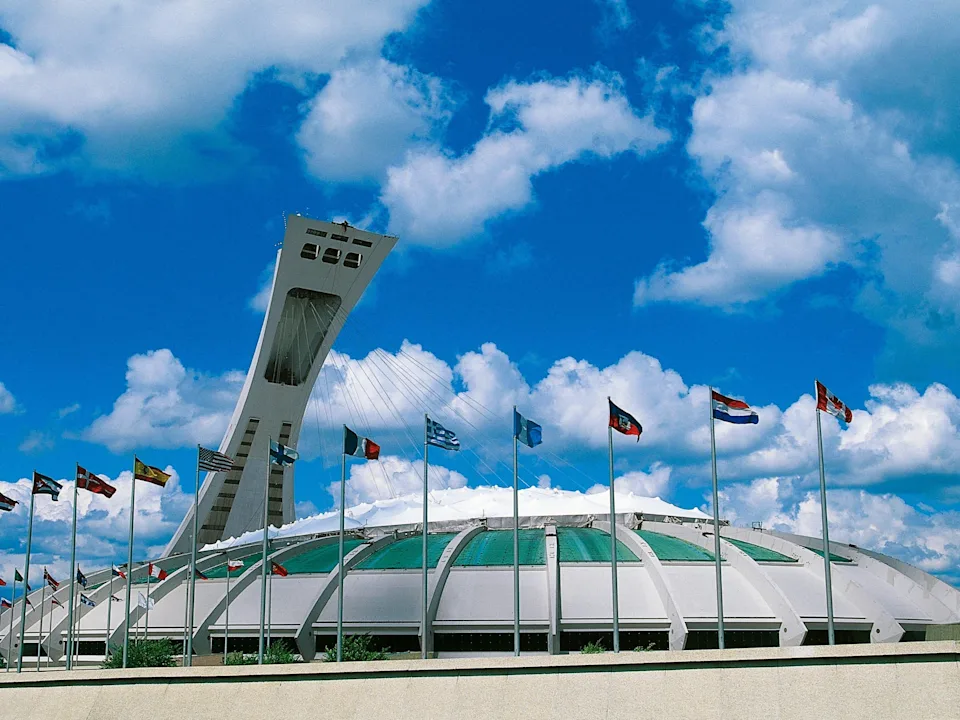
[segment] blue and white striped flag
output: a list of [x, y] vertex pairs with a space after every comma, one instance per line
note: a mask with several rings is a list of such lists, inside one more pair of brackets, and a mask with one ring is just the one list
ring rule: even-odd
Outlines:
[[428, 444], [445, 449], [458, 452], [461, 448], [460, 442], [455, 433], [445, 428], [438, 423], [426, 417], [426, 437]]

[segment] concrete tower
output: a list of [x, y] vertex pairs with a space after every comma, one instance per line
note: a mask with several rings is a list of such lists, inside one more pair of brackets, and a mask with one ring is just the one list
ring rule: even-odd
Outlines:
[[[205, 474], [199, 502], [200, 546], [262, 528], [264, 487], [270, 438], [296, 448], [307, 402], [324, 361], [346, 319], [398, 238], [358, 230], [348, 225], [317, 221], [299, 216], [288, 217], [283, 246], [278, 255], [271, 293], [257, 347], [229, 426], [218, 449], [236, 459], [232, 471]], [[294, 470], [271, 466], [268, 515], [270, 525], [278, 526], [294, 520]], [[165, 555], [189, 551], [193, 522], [192, 508], [168, 545]]]

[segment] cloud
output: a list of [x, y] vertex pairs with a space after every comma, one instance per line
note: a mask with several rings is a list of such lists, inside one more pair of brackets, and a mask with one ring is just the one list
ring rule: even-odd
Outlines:
[[224, 433], [244, 379], [243, 372], [229, 371], [217, 376], [210, 376], [187, 368], [166, 348], [132, 356], [128, 361], [126, 376], [127, 389], [115, 402], [111, 413], [96, 418], [82, 434], [84, 440], [105, 445], [114, 452], [126, 451], [136, 447], [183, 447], [195, 444], [217, 444]]
[[18, 451], [28, 454], [34, 453], [46, 450], [52, 449], [54, 445], [53, 439], [47, 434], [43, 432], [34, 430], [30, 432], [20, 444], [18, 447]]
[[381, 59], [336, 69], [322, 90], [308, 103], [306, 115], [297, 135], [297, 142], [303, 151], [308, 172], [318, 179], [334, 181], [378, 181], [384, 178], [387, 167], [401, 162], [406, 151], [436, 139], [451, 116], [453, 105], [449, 91], [439, 79]]
[[0, 414], [12, 413], [17, 410], [17, 404], [13, 395], [5, 386], [1, 381], [0, 383]]
[[[112, 500], [81, 490], [77, 497], [78, 532], [77, 539], [78, 562], [82, 568], [103, 568], [114, 562], [125, 562], [129, 524], [129, 499], [132, 474], [125, 470], [115, 478], [99, 475], [118, 489]], [[135, 560], [141, 560], [154, 547], [163, 544], [175, 530], [192, 501], [192, 495], [186, 495], [181, 491], [179, 475], [174, 467], [164, 469], [172, 476], [164, 488], [141, 482], [137, 482], [137, 497], [135, 517]], [[32, 565], [39, 575], [44, 564], [60, 576], [69, 577], [69, 559], [73, 504], [73, 478], [60, 478], [63, 488], [57, 503], [44, 496], [36, 497]], [[14, 510], [4, 514], [3, 550], [0, 550], [0, 570], [9, 578], [13, 567], [23, 567], [27, 521], [32, 483], [28, 477], [14, 482], [0, 482], [0, 493], [19, 501]]]
[[162, 168], [184, 157], [197, 157], [214, 150], [229, 150], [231, 142], [224, 129], [224, 120], [251, 79], [266, 73], [299, 87], [306, 78], [335, 71], [348, 56], [377, 53], [387, 35], [407, 29], [425, 0], [330, 0], [260, 0], [212, 5], [202, 0], [177, 0], [165, 3], [135, 0], [118, 5], [67, 0], [39, 0], [27, 4], [3, 3], [2, 28], [13, 40], [0, 46], [0, 176], [46, 172], [80, 161], [101, 169], [127, 171]]
[[[349, 505], [355, 505], [404, 496], [422, 496], [423, 480], [422, 466], [404, 458], [386, 455], [376, 462], [351, 464], [346, 489], [346, 500]], [[467, 479], [464, 475], [439, 465], [431, 464], [428, 474], [429, 486], [430, 491], [452, 488], [462, 488], [467, 486]], [[339, 505], [340, 485], [339, 481], [330, 484], [329, 491], [335, 503]]]
[[272, 290], [276, 264], [276, 259], [267, 266], [261, 274], [260, 285], [255, 295], [248, 300], [248, 307], [258, 313], [266, 313], [269, 303]]
[[[851, 543], [901, 558], [929, 572], [942, 575], [950, 582], [960, 583], [960, 513], [953, 511], [938, 512], [912, 505], [892, 493], [875, 494], [864, 490], [830, 489], [828, 496], [828, 512], [831, 541]], [[720, 492], [721, 515], [742, 526], [758, 520], [765, 528], [791, 532], [814, 537], [821, 537], [821, 510], [819, 492], [799, 489], [789, 478], [761, 478], [750, 482], [723, 486]]]
[[533, 201], [532, 178], [572, 162], [592, 158], [608, 159], [627, 152], [640, 156], [655, 150], [670, 139], [669, 133], [657, 127], [651, 114], [638, 115], [625, 96], [622, 77], [599, 68], [591, 74], [523, 82], [511, 81], [489, 91], [484, 100], [491, 110], [488, 132], [467, 152], [458, 156], [439, 148], [410, 151], [401, 165], [390, 167], [380, 200], [390, 213], [389, 229], [411, 242], [443, 247], [480, 233], [488, 221], [505, 213], [519, 211]]
[[601, 11], [602, 15], [602, 20], [600, 29], [601, 33], [605, 33], [619, 30], [623, 30], [631, 26], [635, 22], [626, 0], [595, 0]]
[[[660, 463], [655, 463], [648, 472], [632, 471], [615, 477], [614, 485], [617, 491], [645, 497], [660, 498], [666, 494], [671, 485], [671, 468]], [[609, 492], [609, 485], [597, 484], [589, 489], [589, 493]]]
[[929, 347], [955, 343], [960, 297], [960, 249], [956, 210], [960, 205], [960, 179], [955, 162], [960, 145], [959, 61], [946, 49], [960, 39], [960, 6], [938, 0], [915, 9], [890, 0], [862, 3], [733, 0], [717, 27], [704, 29], [704, 49], [727, 59], [703, 76], [693, 107], [687, 148], [716, 197], [703, 222], [708, 244], [704, 258], [668, 258], [637, 281], [634, 303], [678, 302], [730, 308], [769, 299], [808, 279], [819, 277], [842, 265], [859, 274], [857, 310], [911, 343]]
[[58, 410], [57, 413], [58, 418], [61, 419], [78, 411], [82, 406], [78, 403], [74, 403]]

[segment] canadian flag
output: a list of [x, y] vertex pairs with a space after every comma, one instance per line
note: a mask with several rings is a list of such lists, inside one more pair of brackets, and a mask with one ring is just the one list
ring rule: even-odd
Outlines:
[[152, 563], [149, 563], [149, 576], [155, 578], [160, 581], [164, 580], [167, 576], [167, 572]]
[[240, 568], [244, 567], [244, 562], [241, 560], [228, 560], [227, 567], [228, 571], [234, 571]]

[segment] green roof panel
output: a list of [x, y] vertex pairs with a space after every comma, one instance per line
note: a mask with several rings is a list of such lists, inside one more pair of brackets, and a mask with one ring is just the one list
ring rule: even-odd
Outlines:
[[655, 555], [662, 561], [688, 561], [701, 562], [714, 560], [713, 554], [688, 541], [659, 533], [645, 530], [637, 530], [636, 533], [649, 544]]
[[[830, 561], [833, 563], [850, 563], [853, 561], [851, 559], [841, 556], [835, 554], [831, 552], [830, 557]], [[821, 549], [811, 547], [807, 549], [812, 551], [818, 555], [822, 558], [823, 556], [823, 550]]]
[[[231, 577], [236, 577], [253, 564], [260, 560], [262, 556], [262, 552], [253, 552], [245, 555], [232, 557], [231, 560], [240, 560], [244, 562], [245, 567], [232, 572]], [[220, 564], [203, 572], [209, 579], [221, 578], [225, 578], [227, 574], [226, 560]]]
[[[573, 563], [588, 562], [610, 562], [610, 537], [608, 533], [592, 528], [558, 527], [559, 562]], [[617, 560], [624, 562], [638, 562], [639, 560], [633, 552], [621, 542], [617, 542]]]
[[[357, 568], [361, 570], [414, 569], [422, 568], [422, 535], [415, 535], [400, 539], [389, 544], [360, 563]], [[428, 567], [435, 568], [444, 550], [458, 533], [432, 533], [428, 535]]]
[[[477, 567], [484, 566], [495, 566], [500, 567], [513, 565], [513, 530], [488, 530], [478, 534], [462, 549], [455, 562], [455, 566]], [[520, 529], [519, 534], [519, 561], [521, 565], [545, 565], [545, 537], [543, 529]]]
[[751, 558], [756, 561], [767, 562], [783, 562], [788, 563], [797, 562], [796, 559], [775, 551], [737, 539], [727, 537], [723, 537], [724, 540], [732, 544], [745, 553]]
[[[314, 573], [330, 573], [339, 563], [339, 542], [335, 540], [283, 561], [282, 565], [290, 575]], [[351, 551], [364, 542], [358, 538], [344, 538], [344, 556], [348, 555]]]

